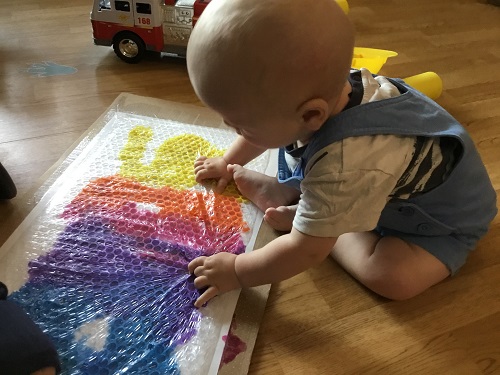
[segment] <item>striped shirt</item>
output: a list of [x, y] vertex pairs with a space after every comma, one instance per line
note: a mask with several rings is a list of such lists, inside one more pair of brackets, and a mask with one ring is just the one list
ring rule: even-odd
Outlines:
[[[312, 158], [305, 172], [305, 177], [301, 185], [302, 192], [293, 226], [302, 233], [321, 237], [338, 236], [344, 233], [372, 230], [376, 226], [381, 212], [388, 200], [395, 198], [406, 199], [433, 189], [444, 181], [452, 169], [456, 160], [456, 141], [450, 138], [436, 138], [388, 135], [351, 137], [332, 144], [317, 152]], [[366, 68], [350, 76], [352, 91], [349, 102], [344, 110], [365, 103], [386, 99], [400, 95], [400, 91], [383, 76], [374, 77]], [[298, 162], [306, 146], [300, 147], [288, 146], [286, 160], [292, 170]]]

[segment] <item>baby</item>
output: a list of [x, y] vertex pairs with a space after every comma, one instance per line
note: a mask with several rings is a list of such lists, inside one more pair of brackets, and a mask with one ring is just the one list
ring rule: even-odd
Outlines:
[[[269, 1], [213, 0], [200, 18], [190, 38], [187, 53], [188, 72], [195, 91], [201, 101], [221, 115], [225, 124], [234, 129], [239, 136], [221, 158], [200, 157], [195, 163], [196, 180], [217, 179], [216, 192], [222, 193], [229, 181], [234, 180], [240, 191], [265, 213], [264, 218], [273, 228], [288, 232], [256, 251], [238, 255], [222, 252], [209, 257], [197, 257], [187, 267], [195, 276], [195, 287], [205, 290], [195, 303], [198, 308], [215, 296], [233, 289], [277, 282], [291, 277], [320, 263], [330, 254], [343, 268], [371, 290], [387, 298], [402, 300], [416, 295], [458, 271], [496, 214], [496, 195], [473, 143], [463, 128], [442, 108], [399, 80], [373, 76], [367, 69], [350, 71], [354, 40], [353, 26], [334, 0]], [[274, 178], [245, 169], [244, 165], [270, 148], [280, 148], [278, 177]]]

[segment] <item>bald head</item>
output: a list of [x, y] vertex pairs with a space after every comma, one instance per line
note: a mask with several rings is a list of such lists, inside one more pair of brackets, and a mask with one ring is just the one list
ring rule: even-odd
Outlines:
[[189, 40], [187, 58], [188, 69], [193, 86], [200, 99], [216, 110], [222, 106], [237, 105], [253, 99], [260, 101], [259, 106], [269, 101], [306, 100], [315, 97], [327, 97], [339, 95], [345, 82], [351, 63], [354, 40], [352, 24], [334, 0], [303, 0], [299, 1], [281, 0], [212, 0], [198, 21]]

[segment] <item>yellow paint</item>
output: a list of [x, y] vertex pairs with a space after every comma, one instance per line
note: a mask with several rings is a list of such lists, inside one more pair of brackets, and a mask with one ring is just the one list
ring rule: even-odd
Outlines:
[[[194, 177], [194, 162], [201, 155], [209, 157], [222, 156], [225, 150], [220, 150], [202, 137], [192, 134], [184, 134], [167, 139], [155, 151], [154, 158], [149, 165], [142, 162], [149, 142], [153, 139], [153, 131], [150, 127], [138, 126], [130, 131], [127, 143], [118, 155], [122, 163], [119, 174], [124, 177], [132, 178], [147, 186], [159, 188], [166, 186], [181, 190], [191, 188], [197, 184]], [[243, 200], [234, 183], [230, 183], [224, 194]]]

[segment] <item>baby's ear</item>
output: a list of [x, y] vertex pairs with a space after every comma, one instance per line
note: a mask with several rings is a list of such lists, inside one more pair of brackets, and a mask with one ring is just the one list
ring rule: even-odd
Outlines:
[[318, 98], [314, 98], [307, 101], [302, 104], [299, 108], [299, 112], [303, 123], [309, 130], [313, 131], [317, 131], [323, 124], [328, 118], [330, 112], [328, 103], [323, 99]]

